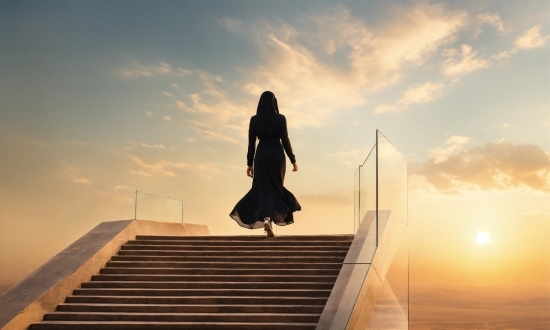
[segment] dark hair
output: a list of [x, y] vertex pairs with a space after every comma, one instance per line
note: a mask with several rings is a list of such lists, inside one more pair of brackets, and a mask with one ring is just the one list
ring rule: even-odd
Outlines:
[[273, 131], [277, 117], [279, 111], [276, 96], [270, 91], [266, 91], [262, 93], [259, 101], [256, 114], [260, 120], [260, 124], [257, 130], [258, 136], [266, 137], [270, 136]]

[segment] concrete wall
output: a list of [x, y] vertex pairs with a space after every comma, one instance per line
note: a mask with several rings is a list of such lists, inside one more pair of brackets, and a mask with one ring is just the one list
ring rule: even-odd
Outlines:
[[116, 254], [122, 245], [129, 240], [135, 239], [136, 235], [204, 236], [211, 235], [206, 225], [171, 223], [142, 220], [119, 220], [121, 221], [103, 222], [51, 259], [12, 288], [0, 296], [0, 330], [25, 330], [30, 324], [41, 321], [46, 313], [53, 312], [56, 308], [74, 289], [79, 288], [81, 283], [88, 281], [103, 268], [112, 256]]

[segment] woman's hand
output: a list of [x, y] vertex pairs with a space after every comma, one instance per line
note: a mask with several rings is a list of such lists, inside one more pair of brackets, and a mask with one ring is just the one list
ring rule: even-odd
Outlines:
[[295, 172], [298, 171], [298, 167], [297, 163], [293, 163], [292, 166], [293, 164], [293, 170], [291, 171]]
[[253, 178], [253, 173], [254, 171], [252, 166], [247, 166], [246, 172], [249, 177]]

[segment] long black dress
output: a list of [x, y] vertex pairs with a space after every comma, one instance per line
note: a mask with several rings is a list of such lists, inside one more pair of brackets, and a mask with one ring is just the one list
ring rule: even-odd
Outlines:
[[[294, 223], [293, 212], [301, 210], [301, 207], [294, 195], [283, 186], [286, 167], [285, 157], [283, 148], [292, 163], [296, 162], [288, 136], [286, 118], [280, 114], [273, 114], [272, 119], [274, 121], [272, 130], [269, 135], [259, 136], [257, 131], [262, 131], [261, 127], [262, 123], [259, 115], [253, 116], [250, 121], [249, 132], [249, 140], [247, 158], [247, 166], [254, 164], [254, 171], [252, 187], [249, 191], [236, 205], [230, 215], [240, 226], [251, 229], [264, 227], [264, 218], [269, 217], [276, 225], [286, 225]], [[254, 158], [255, 144], [258, 136], [259, 143]]]

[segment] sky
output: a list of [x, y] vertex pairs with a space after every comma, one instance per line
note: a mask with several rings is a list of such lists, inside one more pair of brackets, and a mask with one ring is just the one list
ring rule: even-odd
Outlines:
[[[207, 224], [213, 234], [250, 234], [227, 216], [237, 201], [250, 189], [251, 182], [245, 173], [248, 120], [255, 112], [260, 93], [272, 90], [289, 125], [289, 135], [300, 170], [286, 173], [285, 186], [296, 195], [303, 208], [292, 227], [278, 229], [278, 233], [351, 233], [353, 229], [353, 174], [373, 146], [378, 128], [409, 161], [409, 215], [412, 297], [420, 301], [453, 301], [454, 306], [472, 306], [470, 297], [514, 304], [534, 304], [545, 313], [550, 308], [550, 7], [547, 1], [249, 1], [0, 1], [0, 284], [12, 285], [102, 221], [134, 218], [135, 189], [183, 200], [184, 222]], [[490, 236], [487, 245], [475, 242], [480, 231]]]

